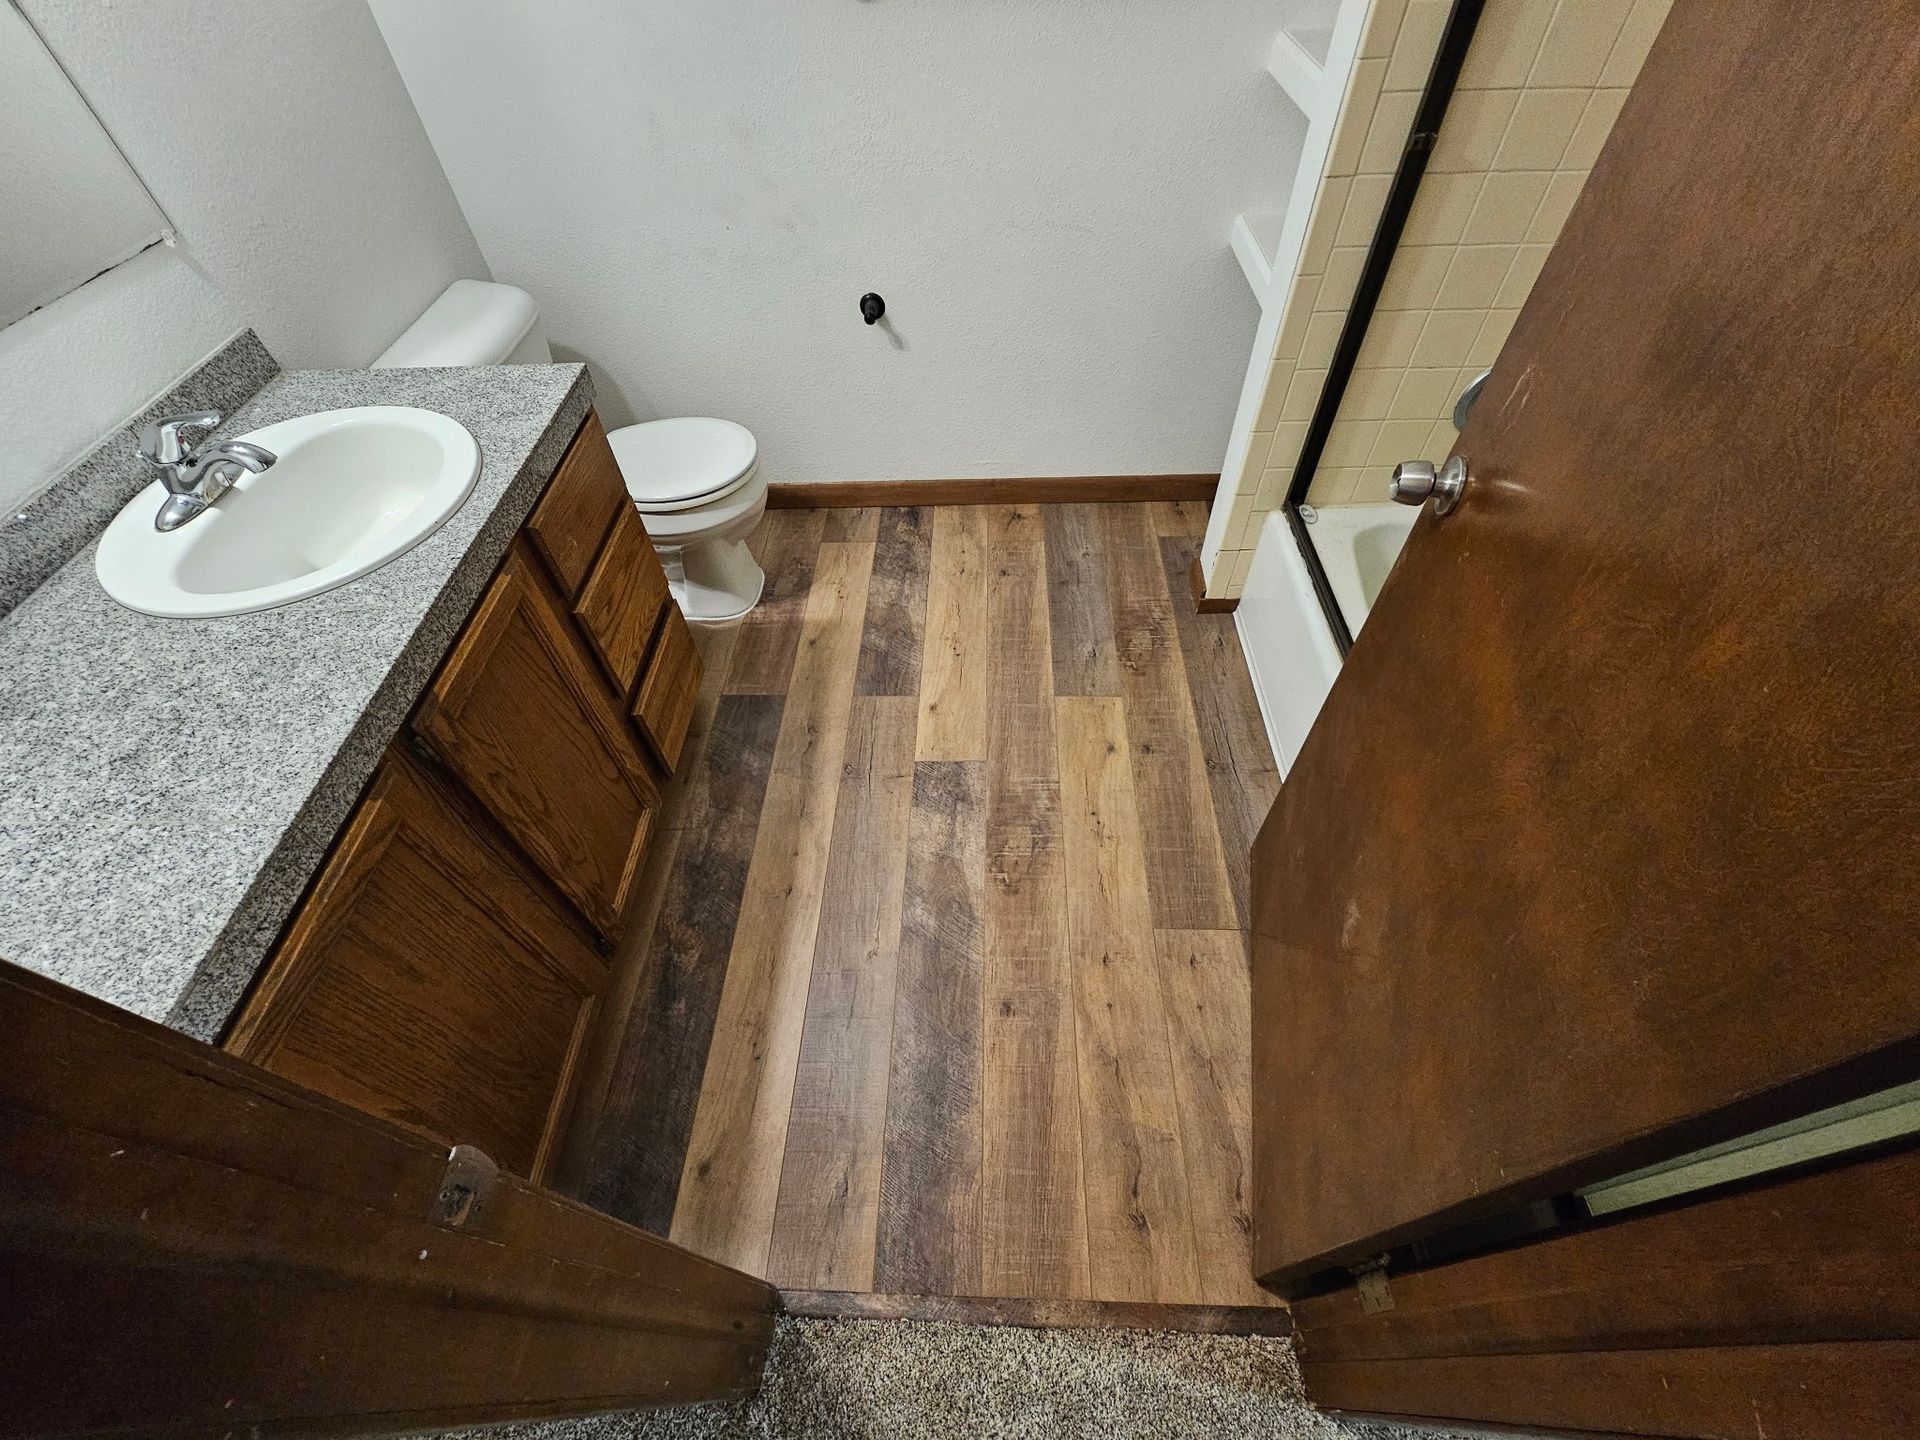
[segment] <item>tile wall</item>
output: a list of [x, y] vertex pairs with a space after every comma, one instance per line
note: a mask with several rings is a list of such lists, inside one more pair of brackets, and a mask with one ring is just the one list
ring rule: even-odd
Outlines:
[[[1457, 395], [1498, 353], [1670, 8], [1671, 0], [1489, 0], [1309, 493], [1315, 506], [1384, 499], [1387, 474], [1401, 459], [1446, 456], [1455, 435], [1448, 416]], [[1282, 505], [1446, 19], [1451, 0], [1375, 0], [1310, 221], [1244, 464], [1223, 483], [1221, 501], [1231, 506], [1210, 589], [1216, 596], [1239, 594], [1264, 515]]]

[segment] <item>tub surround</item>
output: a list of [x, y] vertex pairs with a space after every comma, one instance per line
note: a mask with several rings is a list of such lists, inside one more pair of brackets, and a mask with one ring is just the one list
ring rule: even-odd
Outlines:
[[[591, 382], [581, 364], [434, 370], [299, 371], [275, 376], [221, 428], [230, 435], [313, 411], [367, 404], [416, 405], [452, 416], [479, 441], [483, 467], [472, 496], [442, 529], [384, 567], [348, 585], [277, 610], [211, 620], [164, 620], [124, 610], [100, 589], [87, 543], [0, 623], [0, 880], [9, 898], [0, 915], [0, 956], [205, 1040], [219, 1036], [389, 743], [433, 674], [592, 405]], [[239, 368], [252, 375], [272, 360], [248, 333]], [[90, 501], [93, 533], [136, 489], [123, 489], [112, 505]], [[131, 439], [119, 434], [82, 462], [110, 470], [106, 457]]]
[[135, 453], [141, 428], [159, 416], [209, 409], [232, 415], [281, 372], [278, 363], [251, 328], [235, 334], [194, 369], [71, 466], [38, 495], [11, 509], [0, 523], [0, 617], [10, 612], [99, 534], [130, 498], [153, 481], [153, 472]]

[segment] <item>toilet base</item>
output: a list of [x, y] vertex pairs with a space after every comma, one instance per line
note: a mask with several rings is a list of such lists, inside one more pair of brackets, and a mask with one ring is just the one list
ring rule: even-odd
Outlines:
[[742, 540], [718, 538], [683, 547], [656, 546], [674, 599], [689, 622], [714, 624], [741, 619], [758, 604], [765, 584], [765, 573]]

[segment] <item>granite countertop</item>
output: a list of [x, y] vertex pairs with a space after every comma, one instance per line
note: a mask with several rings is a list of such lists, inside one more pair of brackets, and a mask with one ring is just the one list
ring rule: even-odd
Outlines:
[[279, 609], [223, 619], [159, 619], [123, 609], [99, 587], [90, 543], [0, 622], [0, 956], [204, 1040], [218, 1037], [387, 746], [437, 667], [592, 402], [591, 383], [580, 364], [462, 369], [285, 372], [221, 427], [229, 435], [314, 411], [364, 404], [411, 404], [451, 415], [477, 438], [483, 465], [473, 493], [442, 529], [368, 577]]

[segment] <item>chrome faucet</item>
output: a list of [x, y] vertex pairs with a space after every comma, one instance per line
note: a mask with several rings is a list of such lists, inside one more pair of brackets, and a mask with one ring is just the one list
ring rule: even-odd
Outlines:
[[273, 465], [278, 457], [266, 448], [246, 441], [224, 440], [200, 448], [188, 447], [179, 436], [182, 428], [213, 428], [223, 419], [219, 411], [201, 411], [162, 417], [144, 428], [138, 450], [139, 458], [158, 469], [169, 497], [155, 517], [155, 529], [161, 532], [172, 532], [204, 512], [230, 488], [242, 470], [259, 473]]

